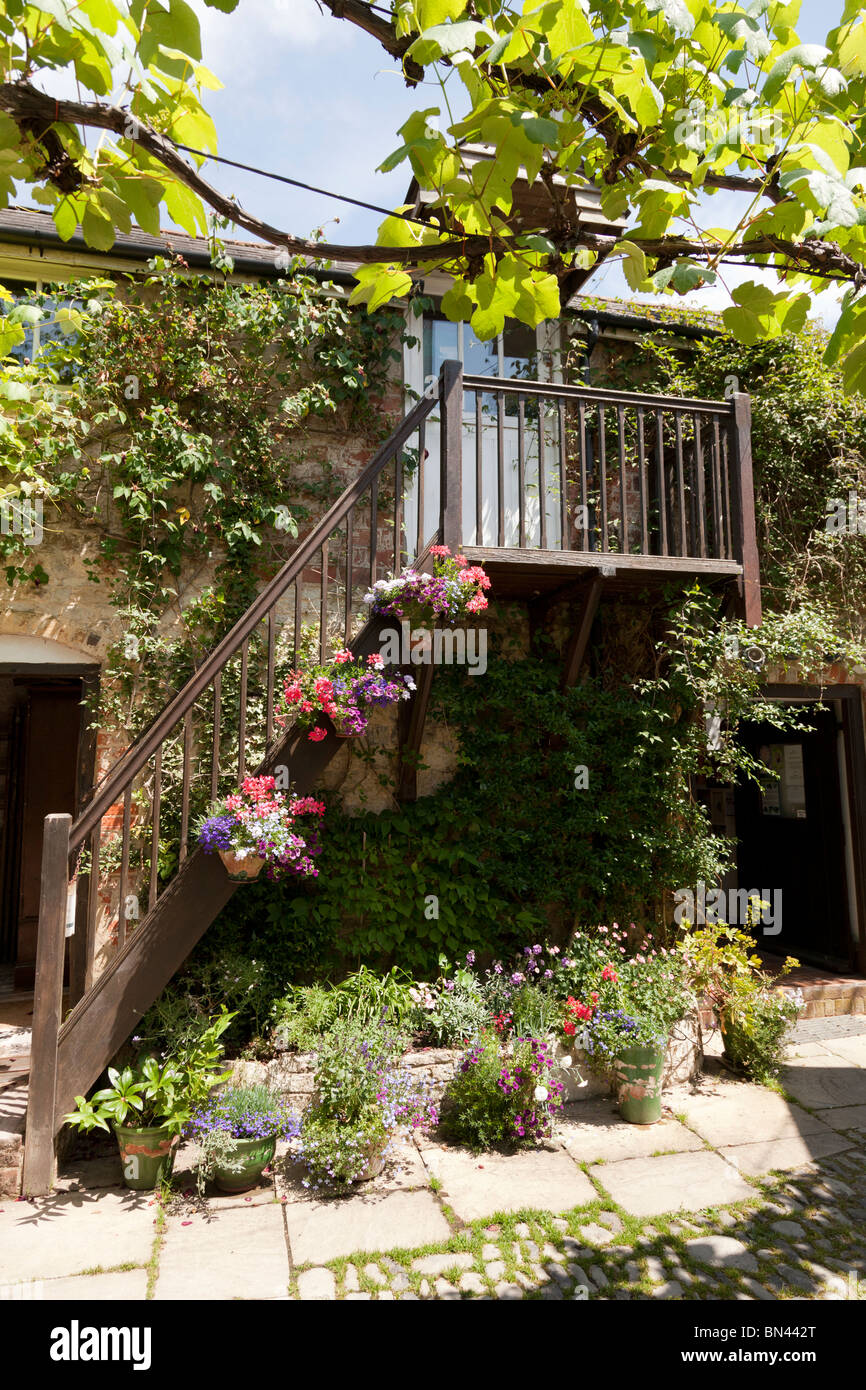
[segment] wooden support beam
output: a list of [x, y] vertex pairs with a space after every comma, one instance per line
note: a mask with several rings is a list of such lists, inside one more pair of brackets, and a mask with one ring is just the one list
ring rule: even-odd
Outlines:
[[462, 527], [463, 379], [463, 371], [461, 362], [448, 360], [444, 363], [440, 378], [440, 543], [457, 553], [461, 547]]
[[587, 582], [585, 574], [578, 578], [557, 586], [554, 590], [539, 595], [529, 602], [530, 648], [534, 646], [536, 636], [540, 633], [554, 608], [560, 603], [585, 591]]
[[25, 1143], [23, 1186], [25, 1195], [44, 1195], [50, 1191], [54, 1178], [55, 1097], [58, 1066], [58, 1040], [61, 1024], [71, 815], [63, 814], [46, 816], [43, 841], [31, 1058], [31, 1075]]
[[754, 488], [751, 443], [751, 402], [748, 394], [738, 392], [732, 396], [733, 422], [731, 433], [732, 447], [733, 530], [734, 554], [742, 566], [742, 577], [740, 583], [742, 614], [747, 625], [758, 626], [762, 619], [759, 561], [757, 544]]
[[600, 574], [596, 574], [587, 587], [580, 620], [569, 638], [565, 648], [563, 672], [561, 682], [562, 692], [570, 689], [577, 681], [584, 663], [593, 624], [600, 602], [603, 580]]
[[415, 801], [417, 797], [417, 765], [431, 695], [434, 668], [432, 662], [420, 668], [416, 692], [408, 706], [405, 727], [405, 736], [401, 736], [399, 765], [396, 794], [398, 801]]

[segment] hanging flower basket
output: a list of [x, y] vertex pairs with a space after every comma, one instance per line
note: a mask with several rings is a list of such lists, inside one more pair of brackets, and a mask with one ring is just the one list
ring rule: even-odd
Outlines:
[[452, 556], [447, 546], [432, 546], [429, 552], [434, 559], [433, 575], [406, 568], [399, 575], [376, 581], [364, 599], [372, 614], [391, 617], [422, 628], [452, 627], [475, 622], [489, 605], [485, 591], [490, 588], [491, 581], [481, 566], [471, 566], [463, 555]]
[[218, 853], [231, 880], [240, 883], [253, 882], [265, 868], [268, 878], [288, 876], [313, 877], [319, 873], [314, 861], [319, 852], [318, 823], [325, 810], [324, 804], [309, 797], [296, 799], [291, 793], [277, 790], [274, 776], [246, 777], [237, 792], [213, 804], [196, 828], [199, 845], [205, 853]]
[[385, 660], [379, 653], [370, 654], [365, 661], [354, 659], [349, 649], [336, 653], [331, 663], [305, 666], [291, 672], [285, 683], [277, 720], [283, 726], [293, 719], [298, 730], [308, 730], [307, 739], [317, 742], [328, 736], [324, 721], [326, 716], [338, 737], [347, 739], [357, 738], [364, 734], [373, 709], [409, 699], [416, 687], [413, 677], [397, 672], [392, 677], [385, 673]]

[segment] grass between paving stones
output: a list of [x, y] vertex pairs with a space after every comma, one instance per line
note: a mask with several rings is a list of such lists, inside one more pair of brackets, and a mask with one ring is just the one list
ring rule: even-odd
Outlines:
[[155, 1226], [154, 1240], [150, 1259], [146, 1267], [147, 1275], [146, 1301], [152, 1301], [155, 1297], [155, 1291], [159, 1270], [159, 1261], [161, 1249], [164, 1242], [167, 1223], [167, 1216], [162, 1202], [157, 1202], [156, 1206], [157, 1214], [154, 1222]]
[[[749, 1281], [760, 1283], [778, 1300], [824, 1297], [826, 1291], [813, 1264], [845, 1278], [849, 1269], [866, 1274], [866, 1250], [852, 1233], [859, 1225], [845, 1205], [866, 1208], [866, 1155], [856, 1154], [857, 1170], [834, 1168], [832, 1158], [806, 1174], [774, 1173], [754, 1182], [754, 1196], [735, 1204], [694, 1213], [671, 1212], [648, 1220], [631, 1216], [611, 1199], [590, 1172], [598, 1198], [559, 1216], [531, 1209], [496, 1215], [464, 1225], [448, 1242], [383, 1252], [361, 1252], [327, 1263], [337, 1282], [338, 1299], [346, 1296], [346, 1275], [351, 1265], [359, 1291], [376, 1296], [399, 1274], [408, 1281], [408, 1288], [394, 1290], [398, 1298], [408, 1293], [436, 1299], [436, 1279], [444, 1279], [459, 1298], [479, 1297], [477, 1293], [459, 1290], [459, 1278], [472, 1271], [483, 1280], [487, 1297], [495, 1297], [495, 1285], [522, 1283], [525, 1299], [545, 1298], [545, 1290], [557, 1283], [544, 1266], [577, 1266], [593, 1283], [589, 1299], [654, 1298], [665, 1282], [680, 1283], [679, 1301], [756, 1297]], [[690, 1239], [720, 1234], [739, 1240], [758, 1261], [756, 1272], [699, 1263], [686, 1248]], [[426, 1275], [411, 1266], [424, 1255], [472, 1254], [471, 1267], [446, 1266], [440, 1274]], [[582, 1236], [582, 1229], [607, 1223], [613, 1228], [611, 1242], [598, 1245]], [[801, 1225], [805, 1237], [779, 1235], [773, 1224], [786, 1219]], [[780, 1263], [813, 1284], [811, 1290], [779, 1275]], [[483, 1258], [484, 1246], [495, 1246], [501, 1271], [491, 1278], [484, 1267], [494, 1260], [493, 1251]], [[367, 1264], [377, 1267], [389, 1282], [383, 1285], [363, 1271]], [[574, 1299], [578, 1275], [572, 1274], [561, 1295]], [[592, 1269], [609, 1280], [599, 1288]], [[580, 1242], [579, 1251], [565, 1247], [566, 1239]], [[627, 1264], [635, 1265], [639, 1277], [630, 1279]], [[832, 1192], [832, 1182], [849, 1189]]]

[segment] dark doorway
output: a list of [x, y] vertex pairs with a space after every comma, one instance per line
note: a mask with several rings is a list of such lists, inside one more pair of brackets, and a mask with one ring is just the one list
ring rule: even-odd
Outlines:
[[2, 875], [2, 907], [0, 911], [0, 960], [13, 970], [13, 984], [16, 989], [32, 989], [35, 973], [43, 826], [46, 814], [67, 812], [75, 815], [78, 798], [83, 687], [81, 679], [0, 677], [0, 709], [5, 759], [5, 791], [2, 808], [2, 842], [0, 846], [0, 871]]
[[840, 776], [840, 722], [836, 709], [804, 704], [797, 707], [809, 731], [783, 732], [765, 723], [743, 724], [740, 739], [750, 752], [779, 775], [765, 777], [760, 788], [751, 783], [735, 790], [738, 887], [742, 890], [755, 890], [773, 903], [772, 894], [780, 890], [781, 932], [773, 935], [756, 934], [759, 945], [779, 956], [793, 955], [807, 962], [849, 971], [855, 964], [855, 943], [852, 935], [843, 792]]

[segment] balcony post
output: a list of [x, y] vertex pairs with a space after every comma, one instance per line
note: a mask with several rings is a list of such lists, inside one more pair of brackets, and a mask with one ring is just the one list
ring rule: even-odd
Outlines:
[[732, 395], [732, 420], [731, 424], [734, 554], [742, 566], [741, 595], [743, 617], [748, 626], [760, 626], [762, 616], [760, 579], [756, 529], [755, 504], [751, 443], [751, 403], [749, 394], [738, 392]]
[[440, 375], [439, 390], [441, 415], [440, 442], [440, 543], [450, 548], [453, 554], [459, 551], [462, 539], [462, 464], [463, 366], [459, 361], [449, 360], [444, 363]]
[[48, 815], [44, 822], [30, 1077], [25, 1137], [23, 1188], [25, 1195], [45, 1195], [51, 1188], [54, 1177], [55, 1100], [58, 1054], [58, 1035], [61, 1024], [71, 816], [67, 814]]

